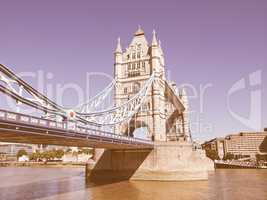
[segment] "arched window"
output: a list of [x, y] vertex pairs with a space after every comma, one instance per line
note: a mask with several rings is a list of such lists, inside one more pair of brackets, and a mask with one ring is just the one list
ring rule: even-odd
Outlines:
[[139, 92], [140, 88], [140, 83], [138, 82], [134, 82], [133, 85], [133, 93], [135, 93]]
[[136, 58], [136, 54], [137, 53], [133, 52], [132, 57], [132, 59], [135, 59]]
[[137, 57], [139, 60], [141, 56], [139, 55], [141, 55], [140, 52], [141, 51], [137, 52]]
[[137, 69], [140, 69], [140, 62], [138, 62], [137, 65]]
[[127, 94], [127, 87], [125, 87], [124, 90], [124, 94]]

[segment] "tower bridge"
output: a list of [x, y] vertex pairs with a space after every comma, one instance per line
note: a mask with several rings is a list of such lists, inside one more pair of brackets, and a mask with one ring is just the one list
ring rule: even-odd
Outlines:
[[[147, 41], [144, 31], [139, 27], [128, 47], [124, 51], [119, 38], [114, 54], [114, 81], [98, 94], [80, 106], [70, 109], [57, 104], [36, 90], [4, 65], [0, 65], [0, 91], [5, 95], [15, 100], [18, 108], [23, 104], [42, 112], [41, 116], [31, 116], [24, 113], [0, 109], [0, 141], [40, 144], [52, 144], [68, 146], [86, 146], [96, 148], [95, 163], [88, 163], [86, 169], [89, 179], [107, 178], [108, 177], [124, 179], [167, 180], [187, 180], [207, 178], [207, 170], [213, 169], [212, 164], [203, 153], [194, 150], [190, 131], [188, 111], [188, 100], [184, 89], [178, 90], [175, 84], [166, 79], [164, 55], [161, 44], [156, 35], [155, 31], [153, 31], [151, 44]], [[111, 108], [99, 109], [110, 94], [114, 96], [114, 104]], [[139, 138], [136, 133], [140, 128], [143, 132], [143, 138]]]

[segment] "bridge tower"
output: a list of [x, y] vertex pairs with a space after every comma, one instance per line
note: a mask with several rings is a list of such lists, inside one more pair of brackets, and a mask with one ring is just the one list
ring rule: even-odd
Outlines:
[[[171, 181], [180, 180], [199, 180], [206, 179], [208, 175], [208, 170], [213, 170], [213, 163], [207, 159], [203, 153], [194, 148], [190, 137], [188, 105], [188, 100], [184, 89], [179, 91], [175, 85], [166, 80], [164, 56], [160, 42], [157, 38], [154, 30], [151, 43], [147, 41], [144, 31], [139, 27], [135, 33], [128, 47], [124, 51], [119, 38], [114, 54], [114, 76], [116, 83], [114, 98], [115, 105], [119, 106], [129, 101], [145, 85], [146, 81], [150, 79], [152, 74], [156, 77], [151, 87], [146, 96], [145, 101], [133, 117], [123, 124], [115, 125], [115, 133], [133, 136], [138, 128], [143, 127], [147, 127], [149, 133], [147, 137], [153, 140], [153, 149], [133, 149], [129, 150], [125, 149], [103, 150], [96, 151], [95, 162], [87, 165], [87, 174], [90, 180], [96, 181], [100, 179], [121, 180], [129, 179], [138, 180], [167, 180]], [[134, 104], [127, 106], [135, 106]]]
[[139, 25], [139, 29], [135, 32], [131, 42], [127, 48], [123, 51], [120, 40], [118, 38], [117, 46], [115, 51], [114, 74], [117, 85], [115, 93], [115, 103], [117, 107], [128, 100], [142, 88], [145, 82], [149, 79], [153, 72], [156, 76], [157, 84], [154, 83], [148, 94], [148, 97], [145, 103], [140, 109], [137, 115], [133, 117], [133, 119], [129, 120], [128, 124], [121, 125], [116, 127], [116, 131], [119, 131], [120, 133], [132, 135], [136, 128], [147, 127], [149, 133], [148, 137], [149, 137], [156, 141], [166, 141], [166, 117], [165, 110], [166, 102], [164, 97], [165, 85], [165, 67], [163, 51], [156, 36], [156, 32], [153, 30], [152, 41], [149, 43], [146, 38], [144, 32]]

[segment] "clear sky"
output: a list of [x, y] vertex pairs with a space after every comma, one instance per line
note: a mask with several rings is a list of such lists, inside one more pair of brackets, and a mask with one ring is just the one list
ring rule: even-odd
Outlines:
[[[85, 90], [86, 86], [86, 72], [102, 72], [113, 75], [113, 52], [116, 45], [117, 36], [121, 37], [123, 48], [128, 45], [139, 24], [145, 31], [147, 39], [151, 41], [152, 30], [155, 29], [164, 49], [167, 70], [170, 78], [174, 80], [178, 85], [186, 83], [193, 85], [196, 91], [188, 90], [190, 96], [197, 94], [197, 96], [189, 98], [192, 112], [192, 123], [196, 124], [192, 131], [194, 138], [205, 139], [228, 134], [239, 131], [247, 131], [254, 128], [242, 119], [250, 117], [250, 107], [256, 119], [261, 122], [260, 126], [253, 127], [259, 130], [267, 126], [267, 108], [266, 104], [267, 96], [267, 0], [225, 0], [221, 1], [207, 0], [143, 1], [139, 0], [129, 1], [124, 0], [118, 1], [66, 1], [56, 1], [52, 0], [40, 1], [33, 0], [15, 1], [0, 0], [0, 63], [7, 65], [15, 72], [36, 72], [41, 69], [45, 74], [52, 72], [53, 78], [44, 81], [53, 88], [57, 84], [75, 83]], [[248, 86], [249, 74], [257, 71], [256, 82], [260, 84], [238, 90], [231, 94], [230, 101], [232, 113], [230, 113], [227, 104], [227, 99], [230, 88], [238, 81], [243, 78]], [[78, 103], [75, 95], [70, 91], [64, 94], [64, 104], [72, 106]], [[92, 94], [104, 87], [107, 81], [95, 81]], [[261, 93], [261, 98], [256, 97], [254, 102], [250, 96], [255, 90]], [[201, 97], [200, 87], [208, 86], [202, 98]], [[35, 79], [27, 80], [35, 87], [38, 87]], [[199, 117], [201, 122], [199, 128], [197, 124]], [[260, 107], [261, 113], [255, 112]]]

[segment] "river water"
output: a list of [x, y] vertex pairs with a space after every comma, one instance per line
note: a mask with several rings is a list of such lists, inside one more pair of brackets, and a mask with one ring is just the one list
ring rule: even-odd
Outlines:
[[31, 200], [35, 199], [44, 200], [88, 200], [92, 199], [103, 200], [176, 200], [197, 200], [201, 199], [228, 200], [242, 200], [246, 199], [253, 200], [267, 200], [267, 170], [245, 170], [221, 169], [209, 175], [209, 181], [166, 182], [140, 181], [126, 181], [115, 183], [94, 185], [90, 183], [86, 183], [84, 177], [84, 168], [37, 168], [23, 167], [19, 168], [3, 167], [0, 170], [0, 200]]

